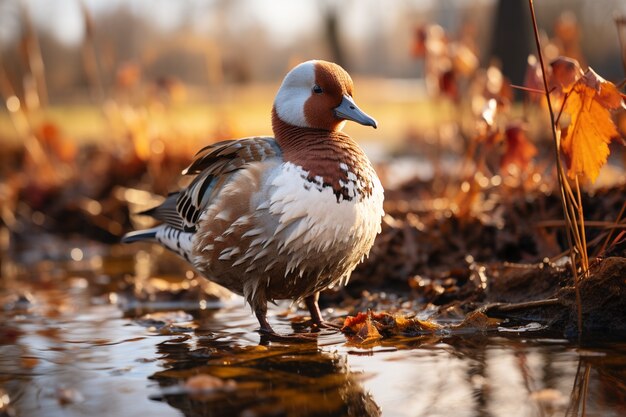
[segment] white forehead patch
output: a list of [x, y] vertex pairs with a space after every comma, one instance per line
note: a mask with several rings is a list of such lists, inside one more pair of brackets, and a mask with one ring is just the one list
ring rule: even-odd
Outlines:
[[280, 119], [289, 124], [301, 127], [309, 127], [304, 114], [304, 107], [305, 103], [311, 95], [313, 87], [315, 83], [315, 67], [316, 61], [312, 60], [300, 64], [291, 70], [285, 77], [279, 89], [274, 102], [277, 114]]

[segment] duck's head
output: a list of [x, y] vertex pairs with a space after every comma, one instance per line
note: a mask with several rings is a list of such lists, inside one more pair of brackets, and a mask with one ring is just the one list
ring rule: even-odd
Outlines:
[[358, 108], [353, 99], [353, 82], [348, 73], [340, 66], [330, 62], [319, 60], [311, 60], [300, 64], [291, 70], [284, 79], [275, 99], [274, 106], [276, 114], [282, 121], [291, 125], [306, 128], [322, 129], [332, 131], [341, 130], [346, 120], [351, 120], [366, 126], [378, 127], [376, 121]]

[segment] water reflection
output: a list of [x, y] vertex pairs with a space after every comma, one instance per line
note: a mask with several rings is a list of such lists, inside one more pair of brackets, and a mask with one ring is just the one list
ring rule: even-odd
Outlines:
[[[218, 335], [198, 338], [194, 343], [163, 343], [158, 346], [157, 352], [164, 362], [165, 369], [150, 376], [164, 388], [163, 393], [156, 397], [179, 409], [187, 416], [231, 416], [235, 415], [308, 416], [380, 416], [380, 409], [369, 394], [364, 391], [359, 381], [359, 376], [352, 373], [347, 365], [345, 356], [335, 352], [325, 352], [313, 344], [294, 346], [241, 344]], [[181, 386], [186, 379], [199, 374], [207, 374], [223, 380], [234, 381], [235, 389], [211, 392], [207, 395], [195, 395], [179, 390], [167, 390], [173, 386]]]
[[[155, 416], [283, 416], [464, 416], [479, 417], [626, 416], [626, 345], [573, 347], [562, 340], [507, 338], [490, 335], [438, 336], [386, 339], [364, 348], [347, 343], [342, 334], [322, 334], [316, 344], [295, 345], [263, 344], [255, 330], [257, 323], [239, 299], [218, 305], [207, 299], [199, 304], [193, 287], [185, 288], [168, 275], [158, 271], [145, 274], [140, 285], [134, 285], [135, 259], [102, 254], [96, 269], [87, 257], [78, 264], [61, 261], [38, 262], [31, 268], [3, 261], [3, 271], [14, 271], [0, 277], [0, 416], [90, 416], [94, 415]], [[186, 384], [195, 375], [207, 375], [224, 386], [194, 394]], [[271, 322], [281, 333], [291, 332], [291, 323], [275, 314]], [[157, 289], [168, 281], [179, 289], [170, 295]], [[149, 287], [156, 291], [146, 296]]]

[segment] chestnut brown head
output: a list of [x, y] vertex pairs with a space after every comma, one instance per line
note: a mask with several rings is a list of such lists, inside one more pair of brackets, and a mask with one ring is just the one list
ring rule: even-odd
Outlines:
[[282, 121], [295, 126], [333, 131], [341, 130], [346, 120], [351, 120], [364, 125], [376, 127], [376, 121], [358, 108], [353, 99], [353, 83], [348, 73], [338, 65], [330, 62], [318, 60], [311, 60], [298, 65], [287, 74], [276, 96], [274, 104], [277, 115]]

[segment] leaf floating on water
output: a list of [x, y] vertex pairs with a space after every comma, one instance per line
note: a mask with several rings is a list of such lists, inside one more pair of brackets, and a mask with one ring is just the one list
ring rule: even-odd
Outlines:
[[503, 320], [489, 317], [481, 311], [474, 311], [467, 314], [461, 323], [449, 325], [442, 325], [430, 320], [420, 320], [416, 318], [386, 313], [374, 313], [370, 311], [366, 313], [358, 313], [355, 317], [350, 316], [346, 318], [342, 331], [358, 340], [360, 344], [364, 344], [387, 337], [396, 336], [419, 336], [440, 334], [444, 331], [448, 334], [458, 331], [465, 333], [469, 331], [480, 332], [497, 329]]
[[375, 325], [373, 324], [369, 314], [365, 321], [360, 326], [360, 327], [356, 333], [356, 337], [360, 339], [362, 343], [366, 343], [377, 340], [381, 339], [382, 337]]
[[381, 318], [381, 315], [369, 311], [366, 313], [359, 312], [356, 317], [347, 317], [341, 330], [345, 333], [353, 334], [363, 344], [383, 338], [373, 321]]
[[616, 86], [605, 80], [590, 68], [574, 85], [568, 97], [563, 110], [571, 118], [568, 126], [562, 129], [562, 141], [561, 148], [566, 157], [569, 169], [568, 174], [573, 180], [578, 174], [589, 179], [594, 182], [599, 174], [599, 170], [606, 162], [610, 152], [608, 145], [612, 139], [619, 135], [612, 119], [610, 111], [617, 109], [623, 105], [621, 96]]
[[473, 330], [484, 331], [492, 329], [496, 329], [502, 321], [502, 319], [488, 317], [487, 315], [479, 311], [474, 311], [469, 313], [461, 323], [453, 327], [453, 329], [469, 329]]
[[344, 331], [348, 330], [352, 330], [353, 331], [355, 327], [356, 326], [365, 321], [368, 315], [368, 313], [359, 312], [356, 316], [349, 316], [345, 319], [344, 324], [341, 330]]
[[431, 334], [443, 329], [439, 324], [429, 321], [425, 321], [413, 318], [409, 318], [399, 315], [392, 315], [388, 313], [375, 313], [370, 311], [366, 313], [359, 312], [355, 317], [351, 316], [347, 317], [341, 330], [346, 334], [355, 336], [363, 344], [381, 339], [385, 336], [406, 335], [416, 335]]

